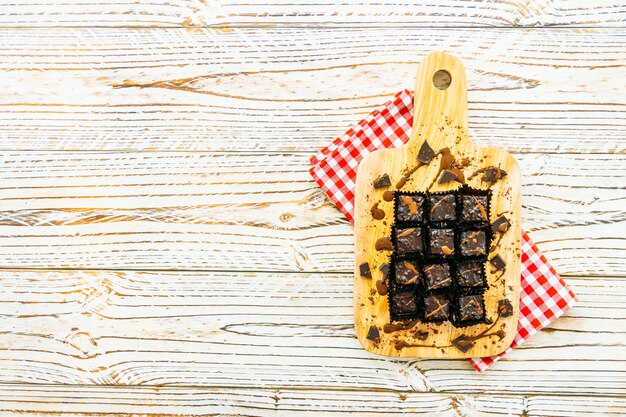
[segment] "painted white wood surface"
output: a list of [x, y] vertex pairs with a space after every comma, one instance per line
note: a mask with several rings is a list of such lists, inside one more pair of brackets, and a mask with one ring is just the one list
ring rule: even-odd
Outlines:
[[52, 2], [41, 0], [24, 0], [5, 4], [0, 10], [0, 25], [13, 27], [32, 26], [139, 26], [150, 27], [216, 25], [226, 26], [257, 25], [330, 25], [335, 26], [356, 25], [395, 25], [404, 24], [430, 26], [501, 26], [505, 27], [570, 25], [575, 26], [609, 26], [624, 25], [626, 5], [618, 0], [521, 0], [478, 2], [467, 0], [448, 0], [428, 1], [422, 0], [396, 1], [350, 0], [339, 2], [328, 0], [279, 0], [275, 1], [257, 0], [244, 2], [231, 0], [155, 0], [151, 1], [101, 0], [86, 1], [80, 0], [60, 0]]
[[[70, 268], [274, 271], [353, 271], [353, 228], [328, 200], [309, 175], [308, 154], [165, 152], [152, 153], [140, 152], [21, 152], [0, 153], [0, 268]], [[517, 154], [523, 176], [523, 226], [562, 274], [615, 275], [626, 274], [623, 262], [626, 192], [623, 188], [626, 175], [623, 170], [626, 159], [623, 155], [571, 154]]]
[[178, 415], [227, 415], [265, 417], [270, 416], [323, 416], [356, 415], [370, 417], [380, 416], [435, 415], [439, 417], [452, 417], [467, 416], [478, 417], [497, 416], [520, 417], [589, 416], [623, 416], [626, 408], [626, 400], [618, 397], [531, 395], [457, 395], [430, 393], [403, 393], [383, 391], [320, 390], [316, 392], [285, 389], [246, 389], [158, 387], [160, 388], [93, 386], [54, 386], [46, 385], [28, 386], [0, 385], [0, 410], [11, 410], [8, 416], [22, 415], [57, 416], [59, 409], [71, 417], [120, 414], [131, 416], [144, 415], [155, 416]]
[[[617, 1], [548, 1], [330, 2], [122, 1], [28, 0], [0, 6], [0, 415], [242, 415], [259, 416], [404, 415], [422, 412], [441, 416], [617, 416], [626, 414], [624, 221], [626, 118], [623, 80], [626, 75], [625, 4]], [[468, 71], [470, 132], [476, 143], [503, 147], [516, 153], [524, 172], [524, 225], [582, 300], [579, 305], [481, 376], [464, 361], [392, 360], [371, 356], [359, 348], [352, 331], [351, 227], [317, 189], [306, 171], [308, 156], [398, 91], [412, 86], [418, 60], [436, 48], [461, 56]]]
[[626, 279], [617, 277], [595, 278], [571, 277], [567, 280], [582, 300], [577, 307], [483, 374], [478, 374], [466, 360], [436, 360], [390, 359], [369, 354], [361, 348], [354, 336], [352, 312], [352, 274], [338, 274], [208, 272], [54, 271], [3, 270], [0, 274], [0, 303], [3, 327], [11, 337], [0, 338], [2, 383], [182, 386], [271, 388], [389, 390], [401, 392], [546, 394], [622, 395], [626, 389], [626, 366], [623, 355], [626, 343]]
[[329, 29], [280, 27], [276, 28], [194, 29], [0, 29], [0, 88], [0, 150], [105, 150], [300, 151], [315, 152], [403, 88], [413, 88], [417, 64], [429, 51], [444, 50], [459, 56], [466, 66], [469, 92], [469, 126], [472, 139], [481, 146], [496, 146], [519, 152], [624, 152], [626, 148], [626, 104], [623, 81], [626, 77], [626, 35], [623, 29], [517, 29], [381, 28]]

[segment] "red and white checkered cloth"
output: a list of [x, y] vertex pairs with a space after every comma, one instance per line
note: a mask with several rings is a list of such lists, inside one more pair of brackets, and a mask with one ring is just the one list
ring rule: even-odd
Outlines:
[[[358, 165], [364, 156], [375, 150], [398, 147], [407, 142], [410, 136], [413, 113], [413, 96], [410, 91], [406, 90], [397, 94], [394, 99], [381, 106], [310, 159], [312, 166], [310, 170], [311, 174], [330, 199], [345, 215], [353, 223], [355, 182]], [[522, 233], [521, 247], [522, 253], [520, 315], [516, 337], [510, 347], [503, 353], [490, 357], [468, 359], [477, 371], [482, 372], [533, 335], [570, 309], [578, 300], [524, 231]]]

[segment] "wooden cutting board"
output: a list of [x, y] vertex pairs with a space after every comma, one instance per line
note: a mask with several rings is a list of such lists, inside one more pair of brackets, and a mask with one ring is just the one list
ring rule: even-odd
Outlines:
[[[519, 313], [520, 269], [520, 243], [521, 181], [519, 168], [515, 159], [502, 149], [477, 147], [469, 139], [467, 125], [467, 95], [465, 71], [460, 60], [448, 54], [437, 52], [429, 55], [419, 65], [415, 91], [413, 130], [409, 141], [402, 148], [381, 150], [371, 153], [360, 164], [357, 176], [355, 204], [355, 274], [354, 306], [357, 338], [367, 351], [385, 356], [455, 358], [488, 356], [502, 352], [511, 344], [516, 332]], [[463, 185], [455, 180], [439, 184], [442, 155], [437, 154], [429, 164], [419, 164], [417, 156], [425, 140], [435, 153], [447, 147], [455, 161], [454, 166], [464, 174], [467, 188], [492, 191], [488, 214], [491, 223], [502, 213], [511, 225], [505, 232], [494, 231], [488, 260], [499, 254], [505, 265], [499, 269], [489, 261], [485, 262], [488, 287], [483, 296], [487, 322], [464, 327], [455, 327], [451, 322], [427, 323], [420, 321], [397, 321], [391, 325], [388, 297], [385, 293], [384, 275], [379, 267], [389, 262], [393, 249], [376, 250], [376, 242], [384, 243], [384, 237], [391, 236], [394, 222], [394, 201], [387, 201], [392, 192], [439, 192], [459, 189]], [[484, 168], [496, 167], [506, 172], [505, 176], [495, 181], [486, 181]], [[388, 187], [375, 188], [373, 183], [388, 174], [391, 183]], [[365, 264], [369, 267], [371, 279], [360, 268]], [[492, 170], [498, 178], [500, 171]]]

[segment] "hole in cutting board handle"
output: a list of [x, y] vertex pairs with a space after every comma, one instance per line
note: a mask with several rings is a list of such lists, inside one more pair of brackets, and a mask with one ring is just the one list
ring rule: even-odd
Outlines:
[[450, 85], [452, 80], [450, 73], [445, 70], [437, 70], [433, 76], [433, 83], [436, 88], [440, 90], [446, 90]]

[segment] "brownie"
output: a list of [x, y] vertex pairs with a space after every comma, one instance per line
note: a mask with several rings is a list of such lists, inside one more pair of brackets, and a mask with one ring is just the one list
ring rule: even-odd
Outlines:
[[417, 283], [420, 279], [421, 276], [419, 271], [416, 266], [412, 262], [406, 261], [400, 261], [395, 263], [395, 280], [398, 285], [407, 285]]
[[450, 273], [450, 268], [448, 264], [444, 263], [442, 264], [434, 264], [428, 265], [424, 267], [425, 284], [427, 290], [431, 290], [443, 288], [451, 286], [452, 281]]
[[397, 216], [397, 220], [402, 221], [423, 221], [423, 211], [424, 197], [417, 195], [400, 195], [398, 199]]
[[460, 247], [460, 251], [462, 255], [467, 256], [473, 256], [484, 255], [487, 253], [486, 240], [486, 236], [484, 231], [478, 230], [472, 230], [468, 231], [461, 232]]
[[420, 228], [409, 228], [405, 229], [400, 229], [396, 230], [396, 238], [397, 252], [400, 254], [404, 254], [414, 252], [423, 252], [423, 246], [422, 233]]
[[434, 195], [430, 196], [429, 200], [430, 204], [430, 211], [429, 216], [431, 221], [450, 221], [456, 219], [456, 205], [455, 196], [452, 194], [446, 194], [444, 195]]
[[483, 264], [480, 262], [466, 262], [468, 263], [459, 264], [457, 267], [457, 282], [459, 286], [466, 287], [480, 287], [484, 285], [484, 273]]
[[462, 208], [461, 217], [463, 221], [473, 222], [476, 221], [488, 221], [488, 215], [487, 211], [488, 207], [488, 201], [486, 196], [480, 196], [466, 195], [461, 197]]
[[449, 316], [450, 303], [448, 298], [446, 295], [438, 294], [432, 294], [426, 296], [424, 300], [424, 316], [425, 320], [432, 321], [440, 321], [447, 320]]
[[392, 297], [392, 302], [395, 307], [395, 311], [399, 314], [412, 314], [417, 312], [417, 303], [415, 294], [412, 292], [397, 292]]
[[484, 319], [483, 299], [483, 295], [471, 295], [459, 297], [458, 302], [458, 320], [461, 322], [465, 322], [478, 321]]
[[454, 253], [454, 229], [430, 229], [430, 250], [431, 254], [438, 255], [450, 255]]

